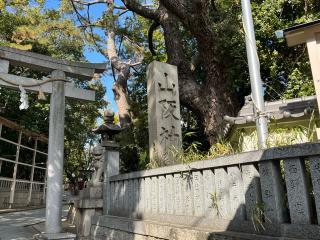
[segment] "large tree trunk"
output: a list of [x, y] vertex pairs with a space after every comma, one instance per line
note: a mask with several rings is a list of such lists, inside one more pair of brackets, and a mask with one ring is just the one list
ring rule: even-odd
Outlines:
[[[178, 65], [180, 98], [182, 104], [194, 112], [198, 115], [204, 127], [205, 133], [211, 144], [220, 137], [225, 135], [225, 124], [223, 117], [226, 115], [234, 116], [240, 107], [231, 88], [224, 73], [223, 55], [219, 52], [219, 47], [216, 42], [217, 37], [213, 30], [213, 21], [210, 16], [215, 8], [214, 1], [202, 0], [159, 0], [159, 8], [156, 10], [146, 9], [135, 0], [123, 0], [126, 6], [131, 10], [144, 17], [151, 19], [160, 23], [163, 28], [168, 57], [168, 63]], [[197, 51], [199, 56], [198, 67], [204, 74], [204, 78], [199, 82], [191, 68], [191, 59], [186, 56], [186, 50], [183, 45], [181, 30], [182, 27], [190, 32], [197, 44]]]
[[114, 98], [116, 103], [118, 107], [119, 119], [120, 125], [123, 127], [127, 127], [131, 123], [131, 119], [130, 106], [128, 101], [128, 97], [127, 82], [130, 77], [130, 64], [127, 63], [120, 60], [116, 49], [115, 38], [115, 22], [113, 22], [117, 20], [112, 20], [114, 15], [113, 10], [114, 12], [114, 1], [110, 0], [108, 3], [108, 9], [106, 13], [110, 20], [107, 23], [107, 30], [106, 35], [108, 36], [107, 43], [107, 54], [113, 68], [113, 72], [117, 77], [112, 89], [114, 94]]
[[204, 128], [205, 134], [211, 144], [218, 138], [225, 135], [225, 123], [223, 119], [224, 115], [234, 115], [239, 107], [235, 100], [232, 90], [228, 87], [228, 83], [224, 74], [224, 70], [220, 61], [213, 38], [211, 30], [207, 28], [207, 24], [202, 21], [198, 21], [197, 27], [194, 21], [192, 27], [198, 46], [199, 58], [199, 63], [205, 75], [203, 83], [199, 84], [196, 81], [195, 76], [191, 69], [191, 61], [186, 57], [182, 42], [178, 18], [161, 5], [160, 7], [161, 15], [160, 22], [163, 27], [168, 57], [168, 63], [178, 65], [180, 98], [182, 104], [193, 111], [199, 116]]

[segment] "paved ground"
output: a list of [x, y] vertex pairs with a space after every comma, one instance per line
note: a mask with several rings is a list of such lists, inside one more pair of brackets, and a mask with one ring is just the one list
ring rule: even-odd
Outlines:
[[[36, 224], [45, 220], [45, 209], [43, 208], [41, 209], [30, 210], [8, 213], [0, 214], [0, 240], [24, 240], [31, 239], [34, 234], [39, 233], [30, 225]], [[67, 212], [67, 206], [64, 206], [63, 211], [63, 216], [66, 216]]]

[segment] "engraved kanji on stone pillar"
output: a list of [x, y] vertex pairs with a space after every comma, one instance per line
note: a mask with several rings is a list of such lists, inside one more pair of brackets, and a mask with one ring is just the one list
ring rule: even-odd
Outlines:
[[153, 61], [148, 67], [147, 74], [148, 104], [148, 114], [149, 136], [149, 144], [150, 158], [151, 162], [161, 163], [163, 165], [174, 164], [175, 162], [171, 153], [173, 148], [179, 149], [182, 145], [179, 96], [177, 67], [169, 64]]

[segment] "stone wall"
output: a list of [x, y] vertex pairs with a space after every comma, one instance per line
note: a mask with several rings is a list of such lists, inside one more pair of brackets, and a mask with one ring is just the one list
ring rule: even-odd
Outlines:
[[[108, 215], [93, 218], [93, 224], [91, 228], [91, 235], [97, 239], [181, 239], [172, 233], [173, 229], [185, 229], [185, 231], [199, 231], [214, 236], [218, 232], [225, 236], [230, 233], [247, 234], [258, 237], [252, 239], [263, 239], [263, 236], [296, 238], [301, 239], [320, 239], [320, 144], [303, 144], [286, 147], [275, 148], [227, 156], [205, 161], [194, 162], [186, 165], [178, 165], [114, 176], [109, 179], [109, 203], [105, 204]], [[201, 237], [184, 239], [219, 239], [217, 238]], [[119, 233], [126, 237], [118, 238], [111, 235]], [[151, 230], [156, 225], [156, 231]]]

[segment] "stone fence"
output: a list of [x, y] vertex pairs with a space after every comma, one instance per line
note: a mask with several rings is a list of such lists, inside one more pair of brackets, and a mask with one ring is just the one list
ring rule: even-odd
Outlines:
[[[32, 182], [20, 180], [16, 180], [14, 202], [11, 206], [15, 208], [29, 206], [35, 206], [44, 204], [44, 183], [38, 182]], [[0, 177], [0, 209], [4, 209], [9, 207], [10, 205], [9, 201], [13, 179]], [[32, 185], [32, 190], [30, 196], [30, 185]], [[30, 198], [30, 202], [26, 200]]]
[[316, 143], [303, 144], [249, 152], [181, 165], [177, 165], [126, 174], [111, 176], [106, 184], [106, 197], [104, 201], [104, 208], [106, 215], [93, 218], [91, 232], [96, 239], [120, 239], [219, 239], [216, 234], [242, 236], [244, 234], [258, 237], [249, 239], [263, 239], [267, 236], [306, 239], [320, 239], [320, 144]]

